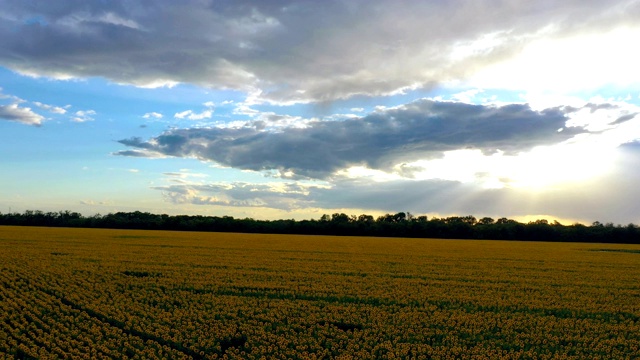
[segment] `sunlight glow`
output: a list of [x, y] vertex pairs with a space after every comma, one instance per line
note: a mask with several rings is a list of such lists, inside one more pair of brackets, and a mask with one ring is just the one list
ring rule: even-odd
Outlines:
[[439, 179], [468, 183], [475, 182], [488, 189], [508, 187], [517, 188], [527, 188], [531, 190], [543, 190], [547, 188], [586, 181], [609, 171], [615, 149], [611, 147], [599, 146], [596, 139], [577, 143], [564, 143], [558, 145], [534, 148], [533, 150], [515, 155], [506, 155], [500, 151], [490, 155], [485, 155], [479, 150], [458, 150], [446, 152], [442, 159], [416, 161], [406, 165], [419, 169], [414, 174], [415, 178], [420, 180]]
[[611, 161], [614, 156], [614, 149], [598, 146], [587, 143], [578, 143], [574, 144], [562, 144], [536, 148], [529, 152], [508, 159], [506, 171], [509, 179], [509, 187], [524, 187], [534, 190], [538, 190], [570, 183], [574, 184], [589, 180], [610, 170]]
[[555, 92], [564, 92], [598, 88], [605, 84], [627, 85], [640, 82], [640, 76], [636, 69], [640, 59], [640, 54], [634, 45], [640, 37], [640, 28], [624, 28], [604, 33], [581, 34], [569, 37], [535, 41], [529, 45], [518, 55], [480, 71], [471, 82], [477, 86], [485, 88], [522, 89], [529, 91], [553, 90]]
[[390, 172], [358, 166], [338, 171], [335, 176], [351, 179], [365, 179], [377, 182], [384, 182], [404, 179], [425, 180], [443, 180], [477, 184], [486, 189], [517, 188], [535, 191], [542, 191], [573, 184], [585, 183], [593, 178], [607, 174], [611, 170], [616, 158], [616, 148], [620, 143], [610, 132], [602, 134], [583, 134], [563, 143], [550, 146], [541, 146], [528, 151], [515, 154], [507, 154], [499, 150], [492, 154], [486, 154], [478, 149], [463, 149], [444, 152], [443, 158], [419, 160], [396, 165]]

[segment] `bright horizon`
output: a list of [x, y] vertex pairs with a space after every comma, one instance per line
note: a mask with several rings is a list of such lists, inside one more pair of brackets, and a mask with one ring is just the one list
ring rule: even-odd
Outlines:
[[635, 44], [640, 35], [640, 1], [538, 3], [522, 0], [500, 5], [488, 2], [384, 1], [237, 1], [159, 1], [143, 6], [124, 1], [71, 3], [67, 2], [0, 0], [0, 212], [73, 210], [86, 215], [123, 211], [244, 217], [259, 219], [308, 219], [338, 212], [356, 215], [407, 212], [432, 216], [468, 215], [511, 218], [526, 221], [542, 218], [564, 222], [640, 223], [640, 118], [640, 55]]

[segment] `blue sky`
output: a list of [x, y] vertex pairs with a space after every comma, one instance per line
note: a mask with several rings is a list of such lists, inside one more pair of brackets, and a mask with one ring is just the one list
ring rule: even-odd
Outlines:
[[404, 211], [432, 216], [467, 215], [584, 222], [640, 223], [637, 183], [640, 179], [640, 55], [635, 44], [640, 36], [640, 1], [495, 2], [491, 1], [324, 1], [161, 1], [137, 3], [122, 1], [0, 1], [0, 212], [32, 210], [74, 210], [86, 215], [135, 210], [173, 214], [227, 215], [263, 219], [293, 218], [306, 219], [339, 212], [376, 215]]

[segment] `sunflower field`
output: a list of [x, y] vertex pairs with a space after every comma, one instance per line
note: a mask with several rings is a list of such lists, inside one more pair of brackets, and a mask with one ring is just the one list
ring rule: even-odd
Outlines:
[[637, 359], [640, 353], [640, 245], [495, 241], [312, 236], [0, 226], [0, 359], [526, 359]]

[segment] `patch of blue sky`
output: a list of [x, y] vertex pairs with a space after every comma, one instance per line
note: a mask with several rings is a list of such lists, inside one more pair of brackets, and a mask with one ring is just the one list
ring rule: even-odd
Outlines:
[[44, 17], [40, 15], [30, 17], [26, 18], [20, 22], [15, 22], [14, 25], [10, 28], [12, 33], [20, 33], [25, 27], [40, 26], [46, 26], [49, 24]]
[[49, 24], [48, 23], [44, 17], [40, 15], [36, 15], [25, 19], [23, 22], [26, 25], [33, 25], [37, 24], [39, 25], [46, 26]]
[[70, 113], [80, 110], [90, 109], [103, 114], [108, 113], [113, 120], [119, 117], [134, 118], [141, 118], [144, 114], [154, 112], [162, 114], [164, 118], [173, 118], [175, 114], [188, 110], [198, 112], [205, 107], [205, 103], [212, 102], [221, 115], [231, 112], [231, 108], [223, 104], [230, 102], [236, 103], [244, 101], [244, 93], [232, 90], [220, 90], [208, 89], [192, 85], [180, 84], [172, 87], [146, 88], [116, 84], [102, 78], [93, 78], [69, 80], [54, 80], [44, 77], [34, 78], [20, 75], [0, 66], [0, 76], [3, 80], [1, 86], [4, 94], [9, 94], [31, 102], [35, 101], [61, 107], [71, 105], [69, 109]]
[[640, 84], [632, 84], [624, 86], [621, 86], [617, 84], [608, 84], [595, 90], [582, 92], [575, 94], [575, 95], [585, 99], [600, 98], [610, 101], [623, 101], [630, 104], [640, 105]]

